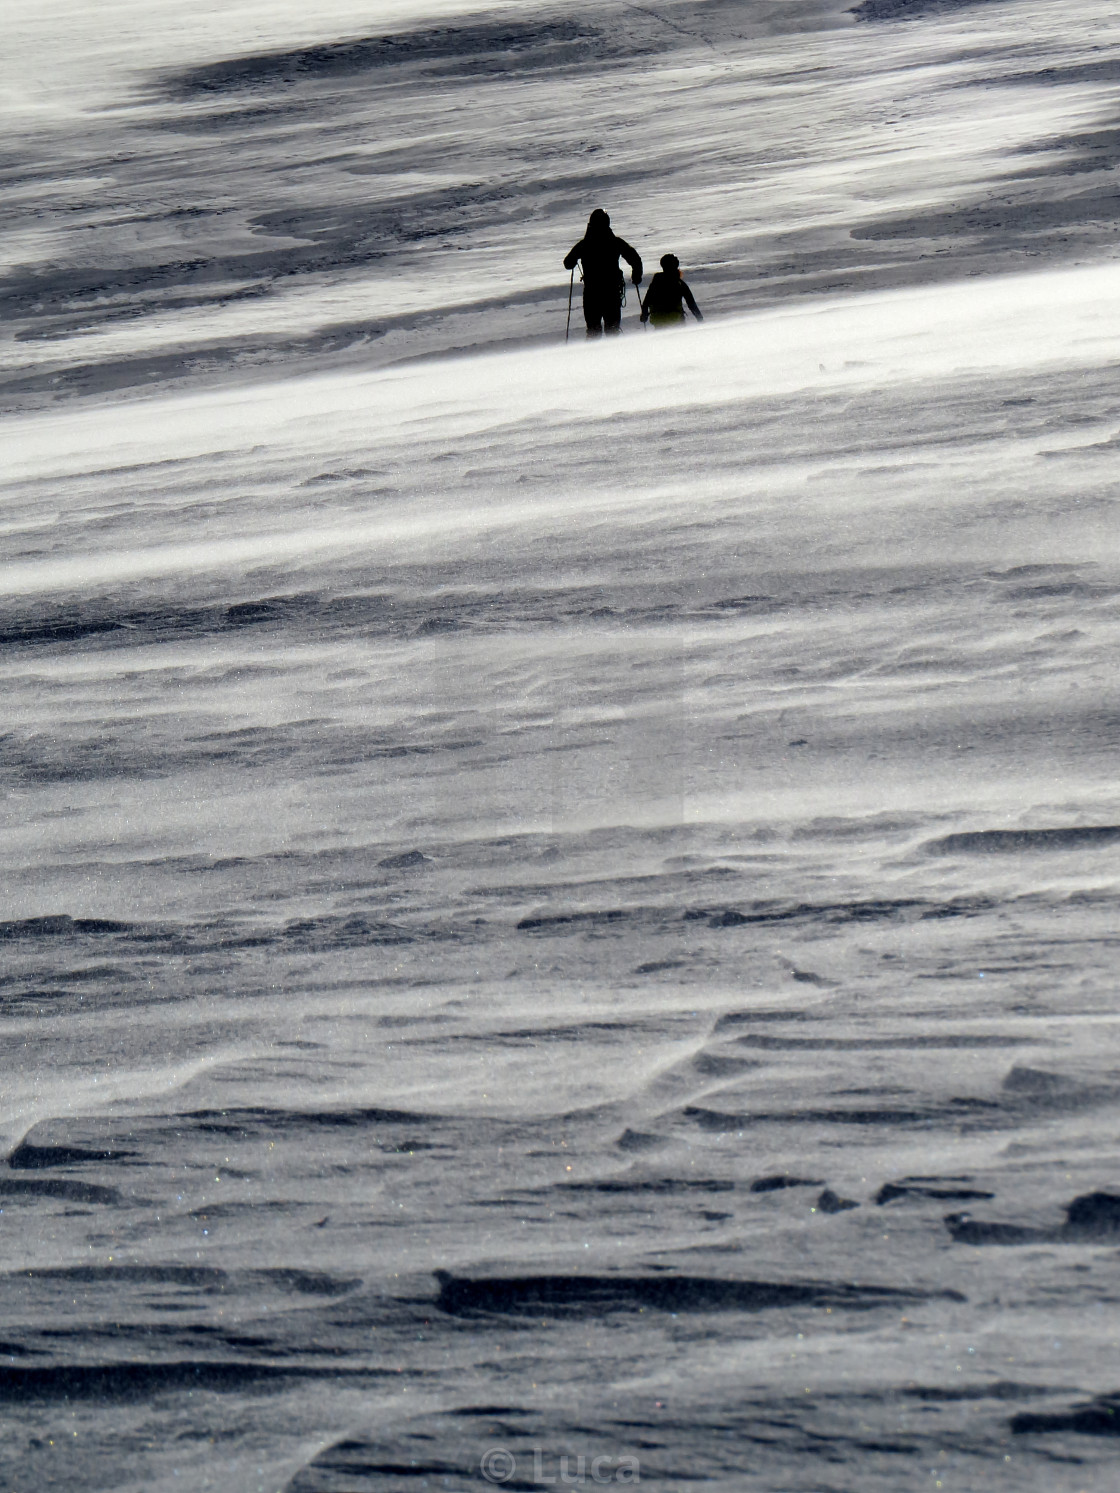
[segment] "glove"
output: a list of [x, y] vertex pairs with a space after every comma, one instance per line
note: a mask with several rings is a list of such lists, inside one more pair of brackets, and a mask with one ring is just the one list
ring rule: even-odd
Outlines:
[[635, 286], [640, 286], [643, 277], [639, 272], [634, 272], [632, 275], [632, 281]]

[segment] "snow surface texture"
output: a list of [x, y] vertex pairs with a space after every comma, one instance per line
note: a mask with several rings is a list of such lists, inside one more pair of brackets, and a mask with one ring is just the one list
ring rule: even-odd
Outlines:
[[[657, 1490], [1114, 1490], [1120, 1073], [1114, 991], [1120, 811], [1116, 777], [1120, 288], [1114, 251], [1120, 23], [1087, 3], [865, 7], [866, 22], [805, 0], [559, 9], [383, 3], [379, 30], [358, 5], [54, 3], [24, 10], [6, 55], [2, 677], [2, 1083], [0, 1480], [14, 1489], [353, 1492], [545, 1486], [628, 1475]], [[642, 332], [632, 302], [617, 342], [564, 345], [564, 253], [600, 203], [649, 260], [675, 250], [709, 320], [684, 332]]]

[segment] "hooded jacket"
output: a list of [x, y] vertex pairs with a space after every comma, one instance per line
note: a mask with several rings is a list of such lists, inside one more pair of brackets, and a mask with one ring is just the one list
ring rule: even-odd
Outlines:
[[564, 267], [570, 270], [580, 261], [585, 287], [597, 293], [620, 291], [622, 283], [619, 262], [621, 256], [631, 267], [634, 284], [640, 283], [643, 272], [640, 254], [611, 230], [609, 216], [600, 208], [591, 214], [584, 237], [564, 257]]

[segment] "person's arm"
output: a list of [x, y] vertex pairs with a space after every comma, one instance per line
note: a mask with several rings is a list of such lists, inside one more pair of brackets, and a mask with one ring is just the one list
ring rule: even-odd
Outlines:
[[572, 270], [581, 257], [584, 241], [581, 239], [569, 252], [565, 257], [563, 261], [563, 267]]
[[643, 276], [643, 267], [640, 255], [628, 243], [616, 237], [619, 252], [631, 266], [633, 283], [640, 286]]
[[655, 300], [660, 280], [660, 273], [655, 273], [651, 280], [645, 296], [641, 301], [642, 314], [640, 318], [642, 322], [648, 321], [651, 310], [651, 302]]
[[703, 321], [703, 317], [698, 308], [691, 292], [686, 283], [682, 281], [681, 286], [682, 293], [686, 301], [689, 308], [696, 320]]

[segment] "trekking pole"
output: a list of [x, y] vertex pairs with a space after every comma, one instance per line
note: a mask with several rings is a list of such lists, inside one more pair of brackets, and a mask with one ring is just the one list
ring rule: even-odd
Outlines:
[[574, 263], [571, 272], [569, 295], [565, 340], [567, 343], [569, 336], [572, 302], [574, 287]]

